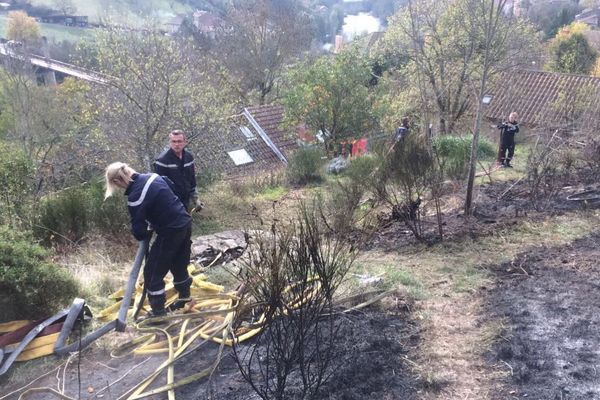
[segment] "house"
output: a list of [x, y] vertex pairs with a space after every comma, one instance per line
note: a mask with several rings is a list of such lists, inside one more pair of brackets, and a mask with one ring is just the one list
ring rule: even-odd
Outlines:
[[544, 129], [560, 129], [597, 131], [600, 127], [600, 78], [584, 75], [565, 74], [553, 72], [526, 70], [518, 70], [508, 72], [500, 76], [483, 99], [485, 117], [495, 122], [506, 119], [510, 112], [515, 111], [519, 114], [519, 121], [522, 125]]
[[575, 21], [584, 23], [593, 28], [598, 28], [600, 25], [600, 8], [596, 7], [595, 8], [585, 9], [579, 14], [575, 16]]
[[[213, 143], [210, 154], [203, 154], [201, 147], [196, 151], [198, 164], [200, 164], [200, 169], [205, 169], [231, 176], [251, 175], [256, 173], [276, 170], [286, 166], [291, 152], [298, 147], [294, 135], [287, 135], [281, 127], [283, 119], [283, 107], [279, 105], [263, 105], [244, 108], [241, 113], [230, 118], [229, 132], [211, 140], [218, 140], [218, 143]], [[220, 149], [215, 152], [214, 147]]]

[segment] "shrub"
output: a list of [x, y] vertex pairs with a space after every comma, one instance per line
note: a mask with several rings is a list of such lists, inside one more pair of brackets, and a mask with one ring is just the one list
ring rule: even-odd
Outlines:
[[18, 233], [6, 227], [0, 227], [0, 294], [0, 322], [18, 319], [36, 319], [50, 316], [58, 310], [69, 305], [78, 292], [78, 286], [71, 276], [59, 266], [47, 261], [47, 252], [39, 246], [31, 243], [31, 237], [22, 233]]
[[313, 182], [318, 182], [322, 180], [322, 167], [324, 163], [324, 155], [323, 150], [319, 147], [315, 147], [311, 146], [298, 149], [291, 157], [287, 169], [287, 175], [288, 181], [292, 184], [304, 185]]
[[14, 226], [24, 217], [27, 206], [27, 199], [33, 179], [33, 168], [31, 163], [24, 152], [11, 146], [4, 144], [0, 144], [0, 187], [2, 188], [0, 198], [0, 222], [13, 225]]
[[221, 180], [221, 175], [217, 172], [213, 170], [207, 169], [201, 169], [200, 173], [196, 174], [196, 178], [197, 188], [199, 192], [203, 192], [207, 191], [210, 187], [216, 183]]
[[[258, 234], [244, 264], [245, 286], [248, 290], [242, 304], [250, 308], [254, 305], [263, 307], [265, 318], [263, 329], [256, 336], [251, 346], [234, 345], [234, 357], [244, 378], [262, 399], [315, 398], [320, 388], [329, 378], [338, 361], [336, 357], [338, 349], [339, 330], [333, 311], [333, 296], [351, 267], [356, 255], [352, 247], [344, 241], [325, 234], [317, 211], [302, 204], [298, 216], [286, 227], [274, 224], [270, 233]], [[291, 396], [289, 384], [293, 375], [300, 381], [297, 396]], [[233, 324], [236, 328], [244, 324], [242, 314], [238, 314]]]
[[98, 179], [85, 185], [84, 189], [86, 193], [85, 202], [87, 209], [88, 219], [90, 227], [96, 229], [99, 233], [109, 234], [113, 236], [125, 232], [129, 233], [129, 221], [130, 219], [127, 208], [125, 196], [112, 196], [104, 201], [104, 180]]
[[[433, 145], [436, 153], [440, 160], [441, 165], [444, 172], [447, 177], [457, 180], [463, 179], [467, 176], [468, 165], [471, 149], [471, 138], [451, 135], [444, 135], [434, 138]], [[480, 138], [478, 149], [478, 158], [483, 159], [495, 157], [497, 152], [493, 144], [484, 138]]]
[[104, 201], [104, 189], [102, 180], [98, 179], [88, 183], [45, 196], [39, 203], [37, 207], [37, 220], [34, 226], [34, 232], [37, 237], [48, 242], [59, 241], [79, 242], [93, 230], [99, 233], [114, 235], [127, 230], [127, 226], [129, 219], [124, 199], [114, 196]]
[[566, 142], [559, 137], [556, 132], [552, 135], [539, 135], [528, 155], [526, 167], [526, 181], [529, 191], [530, 200], [536, 208], [542, 207], [542, 200], [549, 200], [558, 190], [557, 184], [562, 174], [560, 161], [564, 150]]
[[427, 145], [425, 137], [415, 134], [405, 136], [402, 141], [397, 143], [389, 153], [382, 159], [382, 163], [371, 181], [373, 192], [377, 194], [378, 200], [386, 203], [392, 207], [392, 218], [403, 222], [418, 240], [424, 241], [422, 219], [426, 212], [423, 202], [429, 194], [435, 203], [440, 239], [442, 234], [441, 210], [439, 206], [439, 199], [441, 175], [434, 157]]
[[347, 177], [351, 180], [358, 183], [363, 184], [367, 183], [372, 177], [374, 172], [379, 166], [381, 162], [377, 154], [369, 154], [352, 159], [348, 167], [344, 171], [343, 175]]
[[339, 235], [350, 233], [356, 222], [356, 213], [366, 192], [371, 185], [371, 181], [381, 161], [376, 155], [369, 155], [356, 158], [352, 160], [341, 176], [332, 182], [328, 191], [329, 195], [325, 202], [325, 206], [329, 219], [328, 224], [331, 229]]

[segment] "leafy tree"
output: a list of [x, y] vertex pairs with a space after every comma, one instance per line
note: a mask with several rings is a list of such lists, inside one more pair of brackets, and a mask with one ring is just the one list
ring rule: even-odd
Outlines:
[[12, 11], [8, 13], [7, 28], [7, 32], [6, 34], [9, 39], [25, 43], [35, 43], [40, 39], [41, 33], [39, 25], [34, 18], [30, 17], [23, 11]]
[[86, 63], [107, 76], [107, 85], [96, 87], [94, 101], [96, 105], [100, 127], [107, 137], [114, 157], [121, 157], [140, 168], [150, 168], [151, 162], [165, 145], [167, 132], [176, 128], [185, 130], [190, 142], [201, 141], [207, 157], [214, 156], [215, 139], [222, 135], [225, 117], [232, 115], [230, 91], [220, 68], [210, 59], [199, 53], [193, 45], [186, 41], [176, 41], [149, 27], [142, 31], [130, 31], [115, 29], [102, 30], [84, 52]]
[[551, 70], [558, 72], [581, 74], [588, 74], [592, 72], [595, 65], [598, 54], [590, 45], [583, 33], [589, 29], [584, 23], [574, 23], [561, 29], [553, 40], [550, 45], [551, 59], [547, 67]]
[[597, 0], [580, 0], [579, 5], [585, 9], [586, 8], [596, 8], [600, 6], [600, 2]]
[[288, 91], [284, 99], [287, 122], [293, 124], [305, 123], [311, 130], [324, 132], [325, 148], [331, 151], [331, 144], [338, 140], [356, 135], [363, 135], [373, 130], [376, 126], [373, 109], [373, 99], [369, 89], [369, 83], [372, 78], [369, 63], [354, 49], [349, 49], [335, 56], [323, 56], [319, 58], [311, 65], [303, 64], [292, 71], [290, 79], [294, 86]]
[[225, 22], [217, 36], [218, 43], [214, 48], [214, 54], [226, 67], [235, 80], [241, 94], [246, 97], [256, 90], [259, 104], [264, 104], [268, 95], [274, 90], [285, 65], [309, 46], [311, 40], [310, 17], [296, 0], [234, 0], [224, 17]]
[[30, 190], [37, 196], [49, 189], [55, 189], [67, 184], [80, 182], [87, 179], [95, 172], [94, 166], [105, 147], [101, 145], [101, 140], [96, 129], [96, 113], [86, 99], [89, 86], [84, 82], [67, 78], [61, 86], [39, 86], [29, 64], [14, 59], [11, 64], [6, 64], [8, 71], [0, 71], [0, 86], [1, 90], [0, 105], [2, 109], [2, 124], [6, 128], [5, 139], [22, 149], [28, 159], [33, 163], [35, 171], [35, 181]]
[[[419, 107], [423, 114], [428, 114], [437, 119], [439, 132], [444, 133], [452, 132], [455, 125], [466, 112], [472, 94], [470, 88], [481, 68], [485, 43], [481, 40], [481, 32], [474, 32], [465, 25], [465, 13], [470, 14], [467, 0], [424, 0], [422, 1], [409, 1], [408, 6], [401, 10], [389, 20], [389, 27], [374, 54], [381, 64], [389, 69], [392, 74], [392, 79], [402, 83], [398, 90], [416, 90], [420, 94]], [[504, 48], [497, 48], [495, 58], [503, 60], [501, 70], [529, 64], [536, 53], [537, 42], [532, 26], [520, 20], [501, 18], [502, 28], [511, 39], [503, 44]]]

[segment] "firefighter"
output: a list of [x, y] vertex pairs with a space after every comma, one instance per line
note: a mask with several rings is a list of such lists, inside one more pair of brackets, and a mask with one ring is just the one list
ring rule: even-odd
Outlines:
[[151, 237], [151, 228], [157, 235], [149, 252], [144, 269], [144, 283], [151, 309], [150, 317], [166, 315], [165, 303], [166, 299], [164, 278], [169, 271], [173, 274], [174, 287], [178, 292], [179, 298], [170, 309], [182, 308], [190, 296], [191, 278], [187, 270], [191, 252], [191, 240], [192, 218], [172, 190], [166, 179], [154, 173], [146, 174], [138, 173], [126, 164], [121, 162], [115, 162], [108, 166], [105, 173], [106, 185], [105, 199], [109, 197], [118, 189], [123, 189], [127, 198], [133, 236], [140, 242]]
[[199, 211], [203, 206], [198, 197], [196, 185], [194, 158], [190, 151], [185, 149], [187, 142], [184, 132], [180, 130], [173, 130], [169, 135], [169, 149], [165, 150], [154, 162], [153, 167], [154, 172], [162, 176], [168, 177], [173, 183], [173, 190], [188, 212], [192, 209]]
[[500, 129], [500, 141], [497, 164], [506, 168], [512, 168], [511, 161], [513, 157], [515, 148], [515, 134], [519, 132], [519, 126], [517, 121], [518, 115], [515, 111], [509, 114], [508, 122], [503, 122], [497, 125], [497, 128]]

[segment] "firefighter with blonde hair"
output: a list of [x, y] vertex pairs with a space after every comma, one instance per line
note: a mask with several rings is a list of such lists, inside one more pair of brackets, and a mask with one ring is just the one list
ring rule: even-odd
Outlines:
[[128, 209], [131, 219], [131, 228], [133, 236], [139, 241], [149, 239], [153, 230], [157, 235], [149, 252], [143, 272], [145, 289], [152, 309], [150, 317], [166, 315], [165, 303], [166, 299], [164, 278], [169, 271], [172, 272], [174, 285], [179, 294], [179, 299], [170, 306], [172, 310], [182, 308], [189, 299], [192, 280], [187, 270], [191, 252], [191, 238], [192, 220], [182, 203], [171, 189], [167, 179], [154, 173], [146, 174], [139, 173], [123, 162], [116, 162], [107, 166], [105, 174], [106, 186], [105, 198], [109, 197], [119, 190], [123, 190], [127, 198]]
[[515, 145], [515, 135], [519, 132], [518, 115], [516, 112], [511, 112], [507, 121], [497, 125], [497, 128], [500, 129], [500, 143], [497, 161], [497, 165], [508, 168], [512, 168], [511, 161], [514, 155]]

